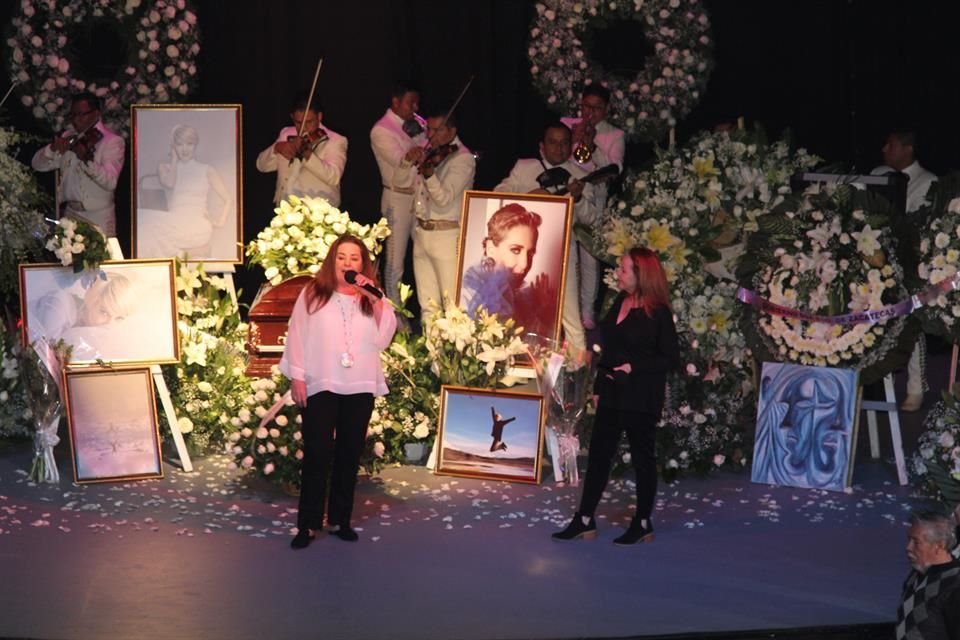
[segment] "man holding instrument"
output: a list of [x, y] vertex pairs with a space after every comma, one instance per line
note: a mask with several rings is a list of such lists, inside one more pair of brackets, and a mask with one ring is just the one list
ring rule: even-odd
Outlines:
[[258, 171], [265, 173], [277, 171], [277, 184], [273, 202], [278, 202], [291, 195], [302, 197], [320, 197], [325, 199], [333, 206], [338, 207], [341, 201], [340, 184], [346, 161], [348, 142], [347, 138], [321, 125], [323, 116], [322, 106], [310, 94], [305, 92], [292, 102], [290, 115], [293, 125], [282, 128], [276, 141], [258, 156], [256, 164]]
[[[606, 121], [610, 98], [610, 90], [598, 84], [585, 85], [581, 93], [580, 118], [562, 118], [562, 122], [572, 129], [573, 154], [572, 159], [582, 170], [589, 172], [614, 163], [622, 173], [625, 150], [625, 132]], [[598, 290], [599, 262], [578, 242], [578, 255], [580, 262], [580, 296], [583, 324], [589, 330], [595, 326], [594, 306]], [[608, 191], [606, 183], [602, 182], [595, 185], [596, 199], [601, 211], [606, 204]]]
[[122, 138], [106, 128], [100, 120], [101, 100], [90, 92], [82, 92], [72, 97], [69, 115], [70, 127], [46, 146], [37, 151], [32, 159], [32, 167], [40, 173], [58, 169], [57, 192], [58, 215], [74, 217], [95, 224], [106, 237], [116, 236], [116, 222], [114, 196], [118, 178], [124, 164], [125, 144]]
[[427, 145], [413, 147], [407, 153], [394, 174], [392, 188], [413, 190], [412, 212], [416, 222], [413, 231], [413, 262], [416, 290], [424, 324], [429, 301], [434, 300], [442, 304], [444, 293], [452, 297], [455, 293], [457, 270], [457, 257], [464, 192], [473, 187], [476, 164], [474, 156], [458, 138], [456, 117], [452, 114], [434, 113], [427, 118]]

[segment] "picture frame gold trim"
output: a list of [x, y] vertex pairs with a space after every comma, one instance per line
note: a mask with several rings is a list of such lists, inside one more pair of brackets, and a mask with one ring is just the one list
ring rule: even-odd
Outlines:
[[[166, 112], [180, 112], [197, 114], [218, 111], [230, 112], [234, 114], [235, 124], [233, 140], [233, 160], [229, 164], [234, 172], [237, 184], [227, 185], [228, 191], [233, 191], [236, 205], [236, 219], [234, 229], [233, 251], [231, 256], [219, 256], [197, 257], [187, 254], [181, 257], [185, 262], [228, 265], [239, 265], [243, 263], [244, 257], [243, 226], [243, 108], [241, 104], [135, 104], [130, 106], [131, 116], [131, 251], [134, 258], [168, 257], [169, 256], [141, 256], [138, 243], [138, 212], [140, 208], [140, 183], [144, 177], [152, 175], [140, 176], [142, 166], [140, 142], [145, 136], [145, 132], [141, 132], [141, 115], [149, 111]], [[164, 130], [157, 135], [165, 135], [168, 141], [173, 130], [167, 122]], [[203, 145], [203, 133], [200, 132], [200, 145]]]
[[[148, 366], [107, 368], [103, 367], [68, 367], [64, 369], [62, 377], [70, 442], [74, 481], [79, 484], [163, 478], [163, 470], [159, 424], [152, 374]], [[106, 421], [124, 408], [138, 415], [139, 424], [130, 424], [128, 415], [117, 418], [122, 424], [98, 422]], [[123, 404], [117, 402], [122, 396]]]
[[[497, 390], [444, 385], [440, 389], [439, 427], [436, 442], [437, 459], [435, 473], [439, 475], [539, 484], [541, 479], [544, 442], [545, 408], [542, 395], [529, 392], [501, 389]], [[490, 413], [499, 413], [501, 418], [516, 418], [513, 431], [509, 424], [501, 428], [503, 444], [513, 443], [501, 449], [494, 450], [497, 440], [491, 436], [495, 418]], [[449, 415], [452, 409], [459, 415]]]
[[[83, 287], [85, 279], [100, 278], [100, 274], [115, 273], [146, 267], [155, 267], [167, 271], [165, 276], [156, 275], [155, 279], [165, 285], [165, 295], [170, 316], [168, 322], [159, 321], [156, 328], [169, 327], [169, 333], [162, 337], [170, 337], [170, 343], [163, 346], [148, 357], [87, 357], [74, 353], [66, 364], [73, 366], [106, 362], [116, 365], [173, 364], [180, 362], [180, 344], [177, 320], [177, 299], [175, 279], [176, 275], [175, 261], [171, 259], [141, 259], [137, 260], [104, 261], [95, 272], [87, 270], [75, 274], [71, 267], [65, 267], [58, 263], [19, 264], [21, 335], [22, 346], [27, 349], [31, 342], [42, 335], [52, 343], [65, 336], [42, 333], [31, 338], [31, 327], [34, 322], [34, 304], [41, 296], [31, 290], [32, 286], [39, 287], [39, 283], [29, 285], [30, 274], [44, 272], [50, 274], [49, 279], [53, 280], [44, 291], [44, 295], [55, 293], [62, 295], [79, 286]], [[138, 337], [138, 342], [143, 343], [143, 334], [152, 332], [142, 331]], [[151, 315], [156, 315], [158, 305], [151, 308]], [[67, 336], [65, 341], [76, 346]]]
[[[467, 190], [464, 195], [461, 217], [461, 229], [458, 247], [458, 263], [455, 302], [463, 305], [465, 272], [478, 265], [483, 257], [483, 242], [487, 234], [486, 222], [489, 216], [502, 207], [515, 202], [540, 214], [542, 219], [535, 255], [524, 282], [528, 283], [536, 279], [539, 274], [551, 276], [550, 280], [559, 283], [549, 322], [543, 323], [549, 327], [547, 338], [560, 339], [568, 266], [570, 241], [572, 236], [573, 200], [570, 196], [561, 196], [542, 194], [521, 194], [489, 191]], [[563, 221], [558, 224], [554, 214], [544, 216], [543, 208], [563, 208]], [[540, 212], [530, 206], [542, 205]], [[533, 365], [521, 360], [518, 365]], [[535, 328], [524, 326], [528, 330], [536, 333]], [[485, 216], [481, 223], [477, 217], [481, 215]], [[544, 241], [550, 246], [544, 247]]]

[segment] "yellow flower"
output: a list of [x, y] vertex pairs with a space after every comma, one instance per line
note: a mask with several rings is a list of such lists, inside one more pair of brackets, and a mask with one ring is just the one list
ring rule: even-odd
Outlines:
[[646, 233], [646, 244], [649, 249], [659, 252], [664, 252], [671, 247], [680, 242], [680, 240], [672, 235], [668, 226], [655, 223], [654, 222]]
[[700, 180], [704, 180], [710, 177], [719, 175], [719, 170], [714, 167], [714, 160], [712, 156], [704, 158], [698, 157], [693, 159], [692, 167], [694, 172]]

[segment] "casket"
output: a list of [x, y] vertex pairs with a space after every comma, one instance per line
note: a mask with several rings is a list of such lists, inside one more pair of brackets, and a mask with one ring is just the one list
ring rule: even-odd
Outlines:
[[246, 347], [251, 357], [245, 375], [252, 377], [270, 377], [272, 367], [280, 362], [285, 345], [289, 319], [301, 290], [314, 277], [308, 274], [291, 278], [273, 286], [268, 284], [261, 287], [251, 306], [248, 315], [249, 326]]

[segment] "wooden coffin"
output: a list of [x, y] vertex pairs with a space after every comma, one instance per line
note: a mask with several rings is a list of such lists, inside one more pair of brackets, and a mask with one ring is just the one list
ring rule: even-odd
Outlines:
[[251, 357], [245, 373], [252, 377], [270, 377], [272, 367], [280, 362], [285, 345], [289, 319], [301, 290], [314, 276], [303, 275], [291, 278], [273, 286], [267, 284], [262, 286], [252, 304], [248, 314], [248, 334], [246, 348]]

